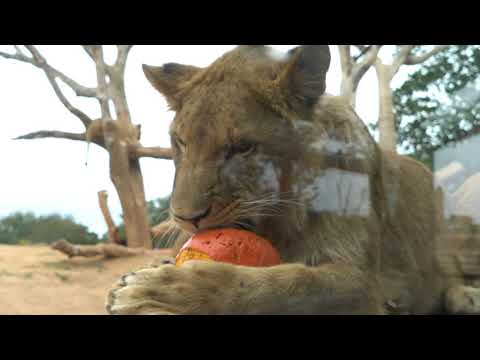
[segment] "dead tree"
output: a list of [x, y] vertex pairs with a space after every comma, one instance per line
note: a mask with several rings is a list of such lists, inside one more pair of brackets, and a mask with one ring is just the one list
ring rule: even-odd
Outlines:
[[[83, 48], [95, 65], [97, 80], [97, 86], [93, 88], [84, 86], [50, 65], [36, 47], [31, 45], [15, 46], [12, 53], [0, 52], [0, 57], [20, 61], [34, 66], [43, 71], [56, 95], [63, 105], [83, 123], [86, 132], [80, 133], [72, 133], [48, 130], [39, 131], [20, 136], [15, 139], [59, 138], [80, 141], [90, 141], [103, 148], [109, 153], [110, 161], [110, 176], [118, 194], [123, 212], [128, 247], [152, 249], [152, 242], [142, 175], [139, 162], [139, 157], [151, 157], [163, 159], [171, 159], [170, 149], [155, 147], [143, 148], [140, 143], [140, 128], [132, 123], [125, 92], [124, 75], [128, 54], [134, 45], [117, 45], [117, 58], [113, 65], [106, 64], [104, 60], [103, 49], [101, 45], [84, 45]], [[78, 97], [93, 98], [97, 100], [101, 111], [101, 118], [93, 120], [84, 112], [70, 103], [59, 86], [58, 80], [62, 82], [72, 89]], [[114, 114], [110, 113], [110, 108], [114, 108]]]

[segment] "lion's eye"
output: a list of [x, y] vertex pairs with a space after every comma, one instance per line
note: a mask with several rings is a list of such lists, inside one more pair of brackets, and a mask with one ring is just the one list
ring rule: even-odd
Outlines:
[[234, 145], [230, 147], [229, 151], [227, 153], [227, 157], [226, 155], [227, 160], [231, 158], [235, 155], [237, 154], [242, 155], [248, 155], [252, 153], [255, 149], [256, 148], [255, 144], [245, 142], [241, 142], [239, 143]]

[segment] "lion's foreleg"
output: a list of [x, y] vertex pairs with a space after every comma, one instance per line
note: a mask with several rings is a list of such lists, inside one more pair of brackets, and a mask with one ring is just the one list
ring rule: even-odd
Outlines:
[[346, 265], [332, 264], [315, 267], [309, 267], [299, 264], [290, 264], [264, 269], [263, 273], [254, 277], [255, 281], [247, 285], [242, 297], [245, 313], [291, 314], [384, 314], [382, 302], [374, 282], [362, 272]]
[[374, 284], [362, 273], [344, 265], [326, 265], [319, 267], [309, 267], [299, 264], [289, 264], [266, 268], [240, 267], [226, 264], [195, 261], [180, 267], [167, 265], [156, 268], [141, 270], [123, 277], [117, 287], [110, 292], [108, 303], [109, 312], [116, 314], [147, 314], [162, 313], [193, 314], [379, 314], [384, 312]]

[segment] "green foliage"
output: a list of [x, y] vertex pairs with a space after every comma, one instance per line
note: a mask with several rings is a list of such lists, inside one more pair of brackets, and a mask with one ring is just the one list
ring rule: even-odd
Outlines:
[[433, 161], [434, 151], [447, 145], [464, 139], [469, 136], [480, 131], [480, 45], [452, 45], [423, 64], [394, 92], [394, 103], [398, 136], [398, 144], [414, 157], [431, 166]]
[[99, 240], [96, 234], [88, 231], [86, 226], [76, 223], [71, 216], [62, 216], [55, 214], [37, 217], [31, 212], [26, 213], [16, 212], [0, 220], [0, 243], [7, 244], [18, 244], [22, 245], [35, 244], [48, 244], [63, 238], [74, 244], [97, 244]]

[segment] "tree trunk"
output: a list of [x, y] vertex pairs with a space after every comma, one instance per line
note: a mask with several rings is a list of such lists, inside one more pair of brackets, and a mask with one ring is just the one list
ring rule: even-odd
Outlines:
[[130, 158], [129, 146], [138, 142], [135, 126], [127, 121], [109, 121], [104, 128], [104, 134], [108, 150], [110, 154], [110, 177], [117, 191], [121, 204], [122, 208], [128, 247], [137, 248], [143, 247], [147, 250], [153, 248], [149, 222], [147, 206], [144, 189], [143, 180], [140, 167], [139, 158]]
[[149, 224], [147, 207], [143, 184], [143, 179], [140, 170], [139, 159], [130, 160], [128, 152], [125, 144], [118, 144], [111, 153], [110, 164], [111, 177], [119, 196], [121, 202], [123, 213], [123, 217], [128, 245], [130, 247], [143, 247], [147, 249], [152, 249], [152, 243]]
[[109, 242], [115, 244], [120, 245], [119, 230], [115, 224], [111, 215], [107, 202], [107, 198], [108, 196], [106, 191], [98, 191], [99, 204], [107, 226], [108, 232], [108, 236]]
[[391, 66], [376, 62], [375, 67], [377, 73], [379, 89], [379, 118], [378, 123], [380, 136], [379, 143], [380, 148], [387, 151], [396, 152], [397, 137], [395, 125], [395, 119], [393, 109], [393, 93], [390, 85], [392, 78]]
[[351, 106], [355, 109], [356, 103], [356, 90], [353, 83], [352, 73], [348, 74], [344, 72], [342, 74], [341, 91], [341, 95], [345, 97], [349, 102]]
[[340, 94], [347, 99], [353, 108], [355, 108], [355, 93], [356, 91], [353, 78], [353, 66], [350, 51], [350, 45], [338, 45], [338, 47], [340, 58], [342, 75], [341, 86]]

